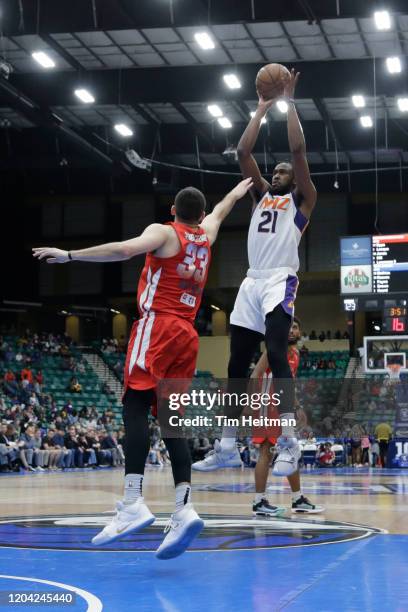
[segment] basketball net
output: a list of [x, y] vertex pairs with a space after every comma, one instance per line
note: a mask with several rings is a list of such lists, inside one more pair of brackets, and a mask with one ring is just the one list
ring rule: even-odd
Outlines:
[[400, 377], [400, 373], [402, 366], [401, 364], [387, 364], [386, 368], [388, 372], [389, 380], [389, 384], [395, 384], [399, 381]]

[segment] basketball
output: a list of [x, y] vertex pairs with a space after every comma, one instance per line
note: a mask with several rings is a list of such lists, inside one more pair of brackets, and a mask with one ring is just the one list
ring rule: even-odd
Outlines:
[[289, 70], [281, 64], [271, 63], [261, 68], [257, 74], [256, 79], [256, 90], [264, 99], [269, 100], [283, 95], [285, 85], [290, 76]]

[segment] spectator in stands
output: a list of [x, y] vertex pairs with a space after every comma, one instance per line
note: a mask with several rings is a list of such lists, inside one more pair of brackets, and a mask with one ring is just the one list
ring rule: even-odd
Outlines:
[[24, 380], [28, 380], [30, 384], [33, 384], [34, 379], [33, 376], [32, 370], [28, 367], [26, 367], [22, 369], [20, 374], [22, 382]]
[[314, 330], [312, 330], [310, 334], [310, 340], [316, 340], [317, 338], [316, 331]]
[[80, 429], [78, 436], [78, 440], [84, 452], [84, 467], [96, 467], [97, 463], [96, 453], [94, 447], [89, 442], [85, 431]]
[[72, 376], [69, 387], [69, 391], [72, 393], [82, 393], [82, 387], [77, 378]]
[[327, 340], [331, 340], [331, 332], [329, 329], [326, 333], [326, 336]]
[[353, 467], [361, 467], [361, 441], [363, 433], [361, 426], [359, 424], [355, 424], [352, 428], [350, 433], [351, 453], [351, 459]]
[[21, 352], [19, 351], [18, 351], [15, 356], [15, 360], [17, 363], [21, 363], [23, 360], [23, 356]]
[[382, 468], [386, 467], [386, 461], [389, 443], [392, 437], [392, 429], [390, 425], [385, 422], [381, 422], [376, 426], [375, 431], [375, 437], [379, 445], [379, 449], [380, 461]]
[[379, 444], [377, 440], [373, 439], [371, 442], [371, 467], [375, 468], [377, 465], [380, 451]]
[[326, 338], [325, 332], [323, 331], [321, 331], [318, 338], [321, 341], [319, 342], [324, 342]]
[[75, 453], [73, 449], [67, 449], [65, 445], [64, 435], [64, 431], [60, 428], [56, 427], [53, 440], [55, 448], [61, 450], [62, 454], [58, 466], [63, 469], [74, 467], [74, 463]]
[[341, 334], [340, 330], [337, 330], [334, 335], [334, 339], [339, 340], [341, 339]]
[[349, 339], [349, 334], [346, 330], [343, 334], [342, 339]]
[[38, 445], [35, 436], [35, 429], [33, 425], [29, 424], [23, 432], [21, 433], [18, 444], [19, 446], [19, 457], [21, 461], [24, 468], [30, 471], [35, 471], [36, 466], [38, 465], [36, 461], [37, 457], [37, 453], [36, 453]]
[[107, 456], [110, 463], [113, 467], [116, 467], [118, 463], [118, 459], [119, 455], [116, 441], [112, 437], [112, 436], [105, 431], [102, 431], [99, 437], [99, 439], [101, 446], [101, 451], [104, 455], [106, 459]]
[[0, 428], [0, 467], [1, 471], [9, 471], [10, 469], [14, 469], [18, 470], [18, 446], [14, 440], [10, 440], [7, 434], [7, 424], [3, 423]]
[[49, 452], [48, 467], [51, 470], [58, 470], [57, 465], [59, 465], [63, 455], [62, 451], [59, 447], [54, 440], [55, 432], [55, 428], [50, 428], [47, 433], [43, 438], [42, 445], [42, 449]]
[[370, 441], [369, 437], [365, 432], [361, 439], [361, 463], [366, 466], [369, 466], [369, 461]]
[[335, 454], [333, 450], [332, 451], [332, 446], [330, 442], [326, 442], [328, 443], [321, 444], [317, 453], [316, 459], [319, 467], [329, 467], [333, 466], [335, 459]]
[[84, 450], [81, 446], [79, 442], [75, 427], [74, 426], [70, 426], [64, 440], [66, 448], [74, 450], [74, 463], [76, 467], [83, 468], [84, 464]]

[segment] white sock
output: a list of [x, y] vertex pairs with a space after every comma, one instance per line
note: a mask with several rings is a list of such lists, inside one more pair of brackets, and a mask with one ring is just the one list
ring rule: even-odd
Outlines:
[[186, 504], [191, 502], [191, 484], [183, 483], [177, 485], [175, 490], [176, 494], [176, 512], [182, 510]]
[[298, 491], [292, 492], [292, 502], [296, 502], [301, 496], [302, 495], [300, 490]]
[[[294, 425], [282, 425], [281, 427], [283, 436], [292, 437], [296, 436], [295, 435]], [[282, 420], [284, 419], [289, 421], [295, 419], [295, 414], [293, 413], [283, 413], [285, 414], [280, 414], [280, 419]]]
[[266, 499], [266, 492], [261, 492], [263, 493], [256, 493], [255, 498], [255, 504], [259, 503], [260, 502], [264, 499]]
[[236, 439], [237, 427], [233, 426], [224, 426], [222, 431], [221, 448], [224, 451], [230, 451], [234, 449], [236, 445]]
[[126, 505], [134, 503], [138, 498], [142, 497], [142, 493], [143, 475], [139, 474], [127, 474], [125, 477], [124, 502]]

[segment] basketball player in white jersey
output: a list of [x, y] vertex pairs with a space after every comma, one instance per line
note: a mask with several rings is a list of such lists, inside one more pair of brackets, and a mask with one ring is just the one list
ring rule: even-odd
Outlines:
[[[274, 168], [271, 183], [263, 178], [252, 152], [260, 130], [261, 121], [275, 100], [267, 101], [260, 97], [257, 109], [241, 138], [237, 148], [241, 170], [244, 177], [251, 177], [254, 184], [252, 191], [254, 203], [248, 238], [248, 250], [249, 268], [246, 277], [240, 287], [230, 319], [231, 351], [228, 372], [229, 379], [246, 380], [250, 363], [261, 340], [265, 339], [268, 360], [280, 397], [279, 411], [282, 423], [282, 434], [277, 441], [278, 454], [272, 472], [278, 476], [288, 476], [297, 471], [300, 454], [300, 449], [294, 433], [295, 403], [293, 378], [287, 357], [289, 331], [294, 313], [294, 303], [298, 284], [297, 273], [299, 266], [298, 246], [316, 202], [316, 190], [311, 179], [307, 159], [304, 135], [296, 110], [294, 95], [299, 75], [292, 69], [290, 78], [286, 84], [284, 94], [289, 105], [287, 117], [289, 147], [291, 152], [291, 163], [280, 163]], [[216, 443], [215, 449], [202, 461], [193, 464], [193, 470], [210, 471], [225, 467], [236, 467], [242, 465], [235, 441], [236, 427], [224, 427], [221, 443]], [[238, 417], [241, 410], [236, 406], [235, 413], [227, 416]]]

